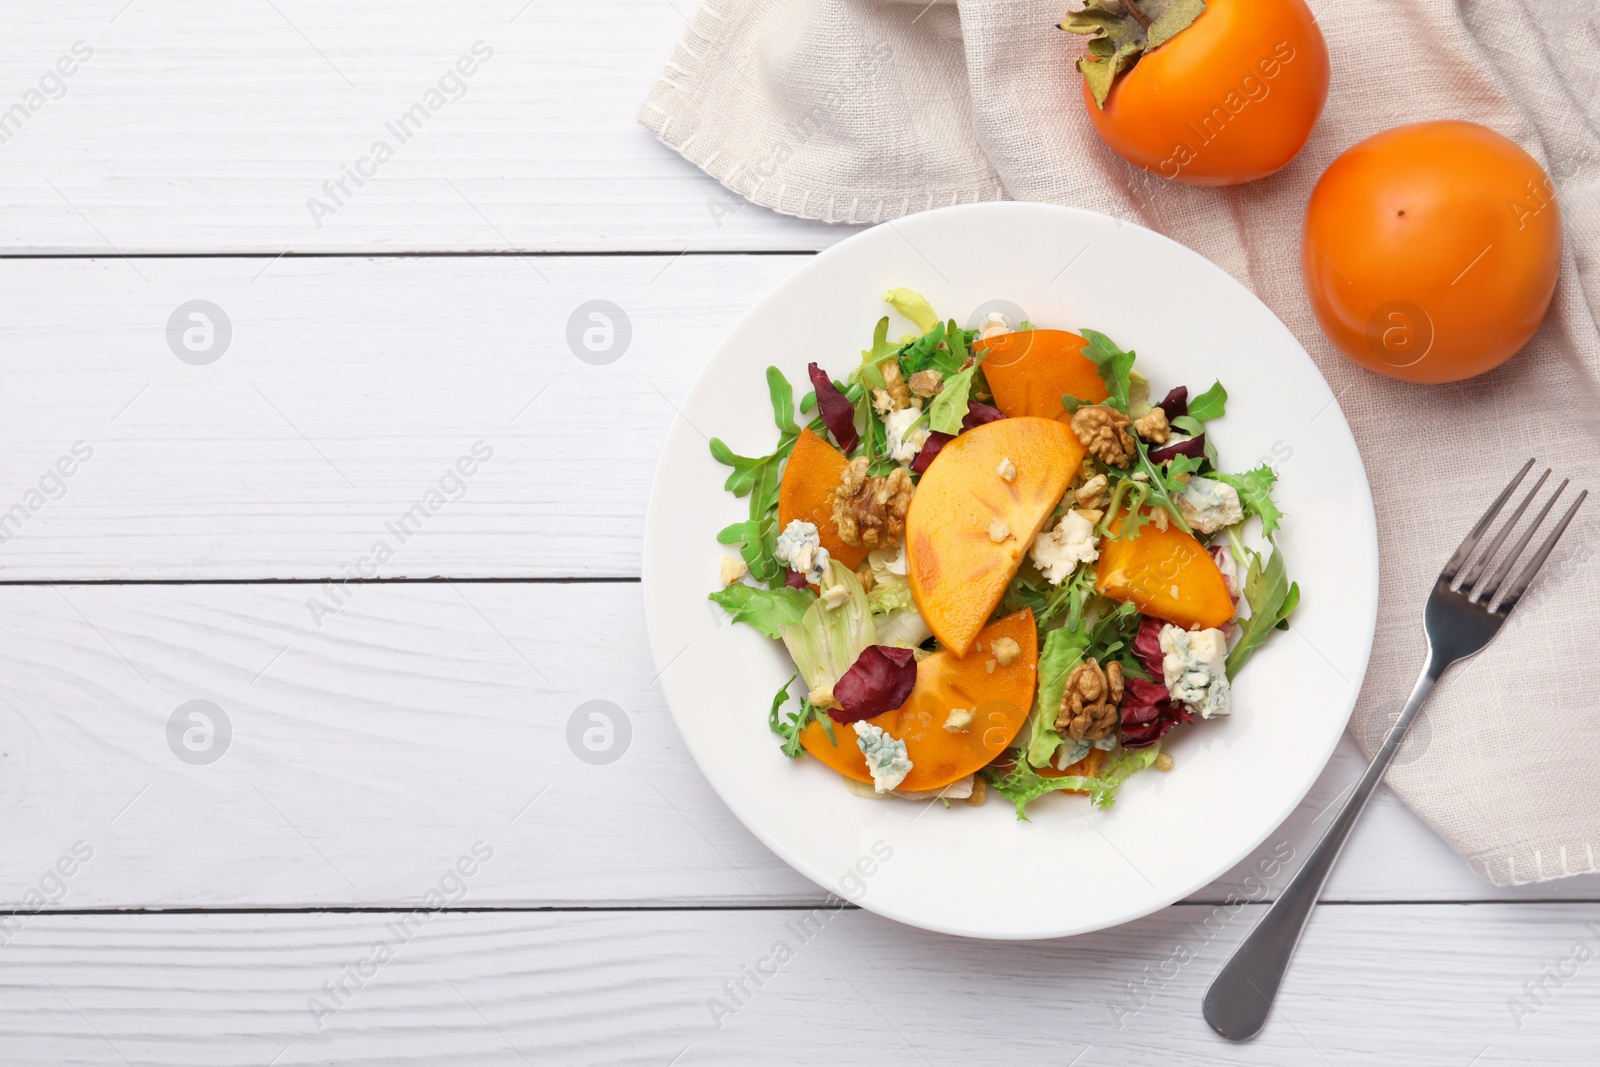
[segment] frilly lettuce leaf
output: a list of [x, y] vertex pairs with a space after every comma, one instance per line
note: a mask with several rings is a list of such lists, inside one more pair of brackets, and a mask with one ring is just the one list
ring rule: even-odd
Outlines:
[[939, 324], [940, 318], [933, 310], [930, 303], [920, 293], [902, 287], [891, 290], [882, 298], [906, 318], [913, 322], [921, 333], [925, 334]]
[[870, 552], [867, 557], [873, 580], [872, 589], [867, 593], [868, 603], [874, 613], [881, 615], [914, 607], [907, 574], [903, 546], [898, 550], [880, 549]]
[[1117, 749], [1106, 761], [1097, 777], [1090, 778], [1082, 776], [1044, 777], [1021, 761], [1005, 773], [985, 772], [994, 790], [1015, 804], [1018, 819], [1026, 821], [1025, 809], [1027, 804], [1048, 793], [1060, 790], [1086, 790], [1094, 806], [1103, 809], [1113, 805], [1118, 788], [1132, 774], [1153, 765], [1161, 747], [1158, 743], [1138, 750]]
[[915, 649], [933, 635], [931, 629], [915, 607], [911, 606], [877, 617], [878, 643]]
[[808, 608], [816, 602], [816, 596], [808, 589], [802, 590], [784, 585], [771, 589], [761, 588], [742, 583], [736, 583], [710, 594], [708, 598], [726, 610], [733, 621], [746, 623], [755, 627], [768, 637], [778, 638], [783, 628], [800, 622]]
[[1137, 419], [1151, 411], [1150, 395], [1150, 385], [1148, 379], [1139, 371], [1130, 369], [1128, 373], [1129, 386], [1128, 413], [1131, 418]]
[[783, 627], [780, 635], [809, 689], [832, 686], [855, 662], [865, 648], [876, 643], [876, 628], [866, 595], [855, 575], [839, 561], [829, 559], [829, 577], [822, 588], [843, 584], [848, 593], [847, 599], [836, 608], [829, 609], [820, 597], [815, 600], [797, 623]]
[[1128, 411], [1132, 386], [1130, 376], [1136, 357], [1134, 352], [1122, 350], [1104, 334], [1090, 329], [1083, 329], [1079, 332], [1088, 342], [1082, 350], [1082, 354], [1094, 363], [1109, 395], [1105, 403], [1124, 412]]
[[1259, 515], [1263, 524], [1263, 534], [1270, 537], [1281, 524], [1282, 513], [1270, 496], [1277, 477], [1275, 470], [1269, 465], [1263, 464], [1241, 475], [1233, 475], [1218, 471], [1210, 473], [1207, 477], [1228, 484], [1238, 492], [1246, 515]]

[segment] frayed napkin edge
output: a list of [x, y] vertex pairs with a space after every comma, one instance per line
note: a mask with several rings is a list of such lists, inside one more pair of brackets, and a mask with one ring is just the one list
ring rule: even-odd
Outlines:
[[[1499, 850], [1482, 856], [1468, 858], [1468, 863], [1474, 871], [1495, 886], [1519, 886], [1549, 882], [1580, 875], [1600, 873], [1600, 865], [1596, 861], [1594, 842], [1583, 841], [1538, 848], [1520, 847]], [[1559, 869], [1548, 867], [1546, 857], [1559, 859]], [[1574, 865], [1574, 856], [1580, 858], [1581, 865]]]

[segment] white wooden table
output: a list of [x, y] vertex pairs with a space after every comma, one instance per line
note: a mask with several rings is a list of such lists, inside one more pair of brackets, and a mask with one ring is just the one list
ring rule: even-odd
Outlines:
[[[802, 943], [793, 926], [827, 898], [763, 849], [715, 798], [684, 751], [652, 681], [637, 579], [643, 506], [657, 448], [702, 356], [745, 307], [814, 252], [850, 233], [746, 208], [652, 139], [632, 117], [683, 25], [690, 0], [503, 0], [432, 5], [356, 0], [97, 0], [7, 7], [0, 57], [0, 591], [6, 639], [0, 643], [0, 884], [13, 914], [0, 925], [0, 1064], [86, 1064], [949, 1063], [1502, 1064], [1592, 1062], [1600, 993], [1600, 883], [1590, 878], [1507, 891], [1483, 883], [1388, 795], [1379, 796], [1333, 880], [1265, 1035], [1242, 1048], [1215, 1039], [1198, 1016], [1199, 993], [1320, 830], [1360, 761], [1348, 740], [1297, 815], [1248, 863], [1186, 902], [1126, 927], [1068, 941], [994, 945], [925, 934], [847, 909]], [[610, 364], [580, 361], [567, 342], [568, 317], [591, 299], [623, 308], [632, 341]], [[583, 763], [567, 743], [569, 717], [587, 701], [608, 701], [632, 729], [620, 759]], [[214, 333], [169, 345], [168, 320], [195, 299], [220, 307], [232, 336]], [[191, 700], [221, 708], [214, 735], [182, 737]], [[420, 102], [426, 117], [403, 143], [387, 127]], [[774, 975], [763, 963], [780, 940], [794, 953]]]

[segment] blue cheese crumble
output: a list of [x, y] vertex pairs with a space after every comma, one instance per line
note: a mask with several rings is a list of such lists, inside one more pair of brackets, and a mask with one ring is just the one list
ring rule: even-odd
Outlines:
[[1063, 515], [1055, 527], [1038, 535], [1030, 548], [1030, 555], [1041, 573], [1051, 584], [1058, 585], [1074, 572], [1080, 563], [1092, 562], [1098, 558], [1097, 539], [1093, 524], [1078, 511], [1070, 511]]
[[1164, 681], [1172, 698], [1187, 705], [1204, 719], [1227, 715], [1230, 709], [1230, 688], [1225, 665], [1227, 649], [1226, 638], [1220, 629], [1188, 631], [1174, 625], [1165, 625], [1159, 634]]
[[1086, 757], [1092, 749], [1108, 751], [1114, 747], [1117, 739], [1115, 731], [1101, 738], [1092, 740], [1077, 740], [1069, 738], [1064, 739], [1054, 764], [1056, 770], [1063, 770]]
[[1236, 489], [1225, 483], [1198, 476], [1191, 478], [1184, 490], [1177, 496], [1176, 501], [1186, 522], [1197, 532], [1208, 534], [1243, 521], [1244, 516], [1240, 499]]
[[858, 746], [864, 757], [872, 776], [875, 791], [880, 794], [891, 791], [900, 785], [913, 767], [908, 757], [905, 743], [886, 734], [880, 727], [864, 720], [854, 723], [854, 729], [858, 736]]
[[777, 560], [798, 573], [803, 574], [809, 584], [819, 585], [827, 575], [830, 555], [826, 549], [820, 546], [820, 536], [816, 526], [812, 523], [793, 519], [776, 539], [774, 554]]
[[889, 413], [882, 418], [885, 430], [887, 451], [896, 462], [908, 465], [914, 460], [928, 439], [929, 431], [925, 424], [907, 432], [909, 427], [923, 414], [917, 407], [906, 407]]

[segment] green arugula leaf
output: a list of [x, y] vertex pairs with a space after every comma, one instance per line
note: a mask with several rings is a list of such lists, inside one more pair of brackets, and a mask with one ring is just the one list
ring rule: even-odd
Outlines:
[[1264, 566], [1259, 553], [1250, 553], [1243, 593], [1251, 611], [1250, 617], [1240, 622], [1240, 637], [1226, 659], [1227, 674], [1231, 680], [1278, 625], [1286, 620], [1299, 602], [1299, 587], [1289, 582], [1282, 553], [1275, 545]]
[[1224, 416], [1228, 395], [1226, 390], [1218, 380], [1206, 391], [1188, 401], [1188, 416], [1201, 423]]
[[804, 752], [801, 736], [806, 726], [813, 720], [821, 722], [830, 741], [837, 746], [837, 739], [834, 734], [832, 720], [806, 698], [801, 697], [799, 709], [785, 717], [780, 714], [780, 709], [790, 699], [788, 689], [798, 677], [798, 673], [788, 680], [775, 695], [769, 713], [769, 729], [783, 740], [781, 751], [790, 758], [797, 758]]
[[1179, 430], [1190, 436], [1196, 436], [1204, 432], [1204, 425], [1197, 419], [1188, 415], [1174, 417], [1170, 422], [1170, 427]]
[[1042, 609], [1036, 613], [1036, 623], [1043, 635], [1055, 619], [1064, 615], [1066, 627], [1076, 629], [1082, 624], [1088, 602], [1097, 595], [1094, 588], [1096, 573], [1093, 567], [1080, 565], [1074, 573], [1051, 592]]
[[791, 452], [800, 430], [794, 418], [792, 388], [777, 367], [768, 367], [767, 378], [775, 423], [780, 432], [779, 444], [772, 454], [760, 457], [740, 457], [718, 438], [712, 438], [709, 445], [712, 456], [718, 462], [733, 468], [724, 486], [737, 497], [750, 496], [749, 521], [728, 526], [717, 535], [720, 543], [742, 545], [741, 553], [754, 577], [769, 584], [782, 576], [782, 568], [773, 555], [777, 533], [777, 499], [781, 478], [780, 468]]
[[970, 331], [956, 331], [958, 336], [950, 338], [945, 322], [935, 323], [933, 329], [899, 349], [903, 376], [907, 377], [919, 371], [931, 369], [939, 371], [947, 378], [961, 369], [966, 360], [966, 352], [972, 335]]
[[777, 692], [772, 701], [769, 713], [769, 727], [774, 734], [785, 737], [780, 718], [780, 709], [789, 700], [789, 688], [799, 676], [797, 670], [783, 685]]
[[1263, 533], [1270, 537], [1280, 526], [1283, 515], [1272, 499], [1271, 492], [1277, 478], [1276, 472], [1269, 464], [1262, 465], [1241, 475], [1233, 475], [1215, 471], [1206, 476], [1229, 485], [1238, 492], [1246, 514], [1260, 516], [1263, 524]]
[[745, 520], [727, 526], [716, 535], [719, 544], [740, 546], [741, 555], [753, 575], [762, 580], [757, 568], [761, 566], [764, 547], [760, 523]]
[[1121, 350], [1103, 334], [1089, 329], [1081, 329], [1080, 333], [1089, 342], [1082, 350], [1082, 354], [1094, 364], [1109, 394], [1106, 403], [1125, 413], [1128, 409], [1131, 388], [1130, 375], [1136, 357], [1134, 352]]
[[716, 461], [734, 469], [725, 482], [725, 488], [739, 497], [747, 495], [755, 480], [757, 470], [772, 459], [772, 456], [754, 457], [743, 457], [732, 452], [725, 443], [718, 438], [711, 438], [710, 443], [710, 451]]
[[776, 559], [775, 552], [778, 529], [778, 498], [781, 481], [777, 462], [763, 467], [750, 496], [750, 521], [754, 535], [755, 550], [750, 552], [748, 544], [742, 553], [753, 576], [769, 585], [783, 581], [785, 568]]
[[741, 583], [735, 583], [710, 594], [708, 598], [728, 612], [733, 621], [749, 624], [770, 638], [779, 638], [783, 627], [797, 624], [817, 597], [807, 589], [803, 590], [783, 585], [768, 590]]
[[1191, 474], [1199, 468], [1201, 461], [1195, 458], [1179, 455], [1161, 464], [1154, 463], [1149, 457], [1149, 449], [1143, 438], [1136, 438], [1137, 462], [1136, 469], [1146, 473], [1150, 499], [1168, 512], [1169, 518], [1184, 533], [1193, 533], [1174, 498], [1184, 490], [1184, 483], [1177, 478], [1178, 474]]
[[773, 407], [775, 424], [784, 436], [798, 435], [799, 430], [794, 418], [792, 388], [783, 374], [774, 366], [768, 366], [766, 373], [770, 399]]
[[929, 410], [929, 427], [932, 431], [954, 435], [961, 432], [962, 423], [969, 411], [969, 398], [974, 376], [980, 364], [976, 363], [945, 378], [940, 392], [933, 397]]
[[1297, 583], [1291, 583], [1290, 588], [1279, 611], [1279, 620], [1274, 629], [1286, 631], [1290, 628], [1288, 618], [1297, 606], [1300, 599], [1300, 589]]
[[972, 356], [970, 345], [977, 332], [960, 329], [953, 318], [947, 322], [945, 330], [946, 343], [951, 355], [951, 363], [959, 370]]
[[890, 318], [883, 316], [876, 325], [871, 348], [861, 351], [862, 361], [856, 376], [871, 388], [884, 389], [888, 387], [880, 366], [883, 361], [896, 355], [900, 347], [888, 341], [887, 336]]

